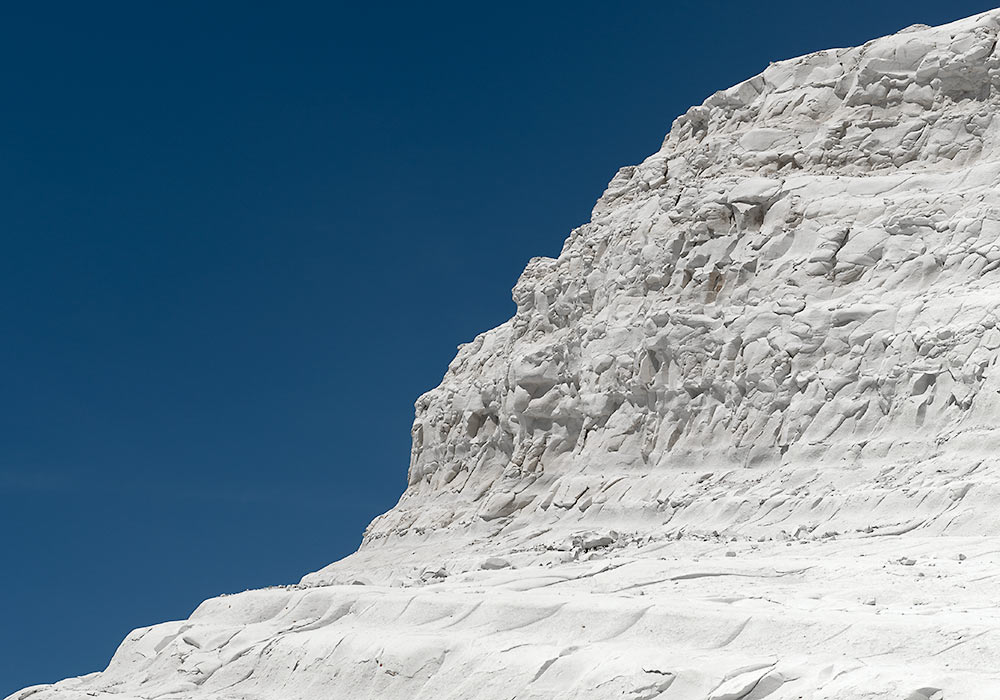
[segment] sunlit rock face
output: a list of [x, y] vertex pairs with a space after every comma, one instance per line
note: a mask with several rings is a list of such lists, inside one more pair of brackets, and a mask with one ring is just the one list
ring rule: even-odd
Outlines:
[[441, 385], [418, 400], [409, 486], [398, 507], [371, 525], [367, 543], [409, 534], [488, 529], [486, 522], [563, 526], [608, 524], [629, 528], [735, 528], [767, 534], [788, 526], [839, 531], [917, 519], [936, 532], [997, 532], [997, 521], [987, 508], [954, 508], [968, 486], [980, 506], [997, 496], [989, 469], [969, 470], [997, 452], [1000, 329], [996, 328], [1000, 256], [1000, 162], [997, 139], [1000, 74], [995, 13], [936, 29], [915, 27], [857, 48], [826, 51], [772, 65], [762, 74], [711, 97], [676, 120], [661, 149], [639, 165], [620, 170], [595, 208], [591, 222], [572, 232], [558, 259], [533, 259], [515, 287], [516, 317], [461, 348]]
[[15, 693], [15, 700], [357, 698], [392, 700], [626, 697], [634, 700], [931, 699], [1000, 697], [1000, 619], [992, 583], [1000, 570], [1000, 327], [1000, 118], [1000, 11], [937, 28], [914, 27], [856, 48], [831, 50], [773, 64], [764, 73], [709, 98], [677, 119], [658, 153], [617, 173], [586, 224], [571, 233], [558, 259], [533, 258], [514, 289], [515, 318], [461, 347], [440, 386], [417, 400], [408, 488], [395, 508], [371, 523], [359, 552], [290, 586], [212, 599], [186, 620], [138, 630], [124, 641], [106, 672]]

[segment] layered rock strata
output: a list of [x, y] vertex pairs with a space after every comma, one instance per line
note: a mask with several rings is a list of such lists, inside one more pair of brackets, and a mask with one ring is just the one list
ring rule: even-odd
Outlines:
[[1000, 50], [1000, 11], [936, 28], [917, 26], [855, 48], [825, 51], [773, 64], [760, 75], [711, 97], [676, 120], [658, 153], [617, 173], [586, 224], [572, 232], [558, 258], [533, 258], [514, 289], [515, 317], [460, 348], [441, 385], [417, 400], [408, 488], [395, 508], [371, 523], [359, 552], [290, 586], [209, 600], [188, 620], [135, 631], [103, 673], [15, 693], [14, 700], [319, 698], [593, 698], [749, 700], [760, 698], [995, 698], [1000, 696], [1000, 624], [991, 582], [1000, 574], [1000, 365]]

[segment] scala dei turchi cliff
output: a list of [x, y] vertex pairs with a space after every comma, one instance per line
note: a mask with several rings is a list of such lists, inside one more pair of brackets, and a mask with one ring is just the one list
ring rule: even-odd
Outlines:
[[185, 620], [136, 630], [125, 639], [105, 672], [14, 693], [13, 700], [194, 700], [829, 699], [1000, 699], [1000, 22], [998, 10], [941, 27], [915, 26], [857, 48], [828, 50], [773, 64], [750, 80], [715, 94], [677, 119], [657, 154], [616, 174], [585, 225], [571, 232], [558, 259], [533, 258], [514, 289], [515, 317], [460, 348], [440, 386], [417, 399], [408, 487], [396, 507], [370, 524], [359, 552], [292, 585], [211, 599]]

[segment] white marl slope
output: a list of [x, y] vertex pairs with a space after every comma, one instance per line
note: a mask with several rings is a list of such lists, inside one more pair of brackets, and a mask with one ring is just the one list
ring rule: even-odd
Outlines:
[[372, 523], [359, 552], [288, 587], [221, 597], [202, 604], [189, 620], [137, 630], [124, 641], [106, 672], [15, 693], [15, 700], [248, 699], [376, 698], [380, 700], [581, 698], [754, 700], [758, 698], [1000, 698], [1000, 291], [1000, 10], [937, 28], [914, 27], [856, 48], [826, 51], [771, 65], [764, 73], [708, 99], [678, 119], [657, 154], [616, 174], [587, 224], [572, 232], [558, 259], [532, 259], [514, 290], [516, 317], [461, 348], [440, 386], [417, 400], [408, 488], [396, 507]]

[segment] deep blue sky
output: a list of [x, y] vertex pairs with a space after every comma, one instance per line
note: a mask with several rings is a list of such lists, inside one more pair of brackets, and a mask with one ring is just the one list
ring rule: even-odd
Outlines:
[[853, 45], [917, 22], [935, 24], [991, 8], [989, 3], [952, 1], [799, 2], [715, 2], [497, 4], [351, 3], [9, 3], [0, 16], [0, 241], [0, 573], [0, 697], [20, 687], [101, 669], [131, 628], [185, 616], [206, 596], [295, 580], [354, 549], [368, 520], [393, 505], [405, 484], [413, 400], [438, 382], [457, 345], [511, 315], [510, 289], [529, 256], [557, 254], [569, 229], [582, 223], [615, 170], [656, 150], [674, 117], [713, 92], [759, 72], [771, 61], [833, 46]]

